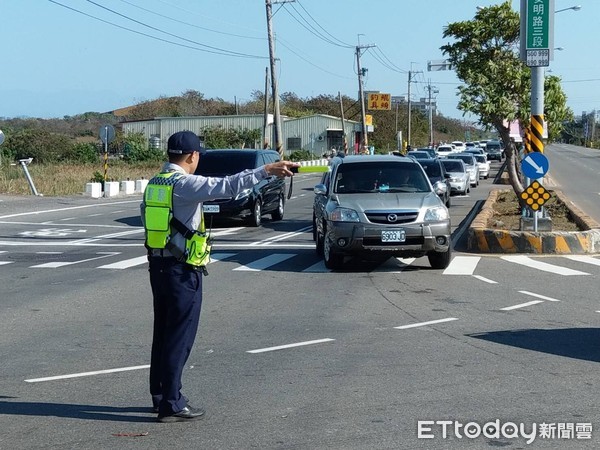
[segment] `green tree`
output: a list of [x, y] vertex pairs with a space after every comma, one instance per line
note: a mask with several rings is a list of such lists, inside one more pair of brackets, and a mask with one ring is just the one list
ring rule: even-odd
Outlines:
[[[471, 113], [477, 116], [480, 124], [489, 129], [496, 129], [504, 142], [510, 183], [517, 195], [524, 190], [517, 171], [517, 154], [515, 146], [509, 136], [508, 122], [516, 120], [528, 121], [530, 113], [529, 95], [531, 87], [530, 71], [519, 58], [518, 50], [520, 27], [519, 13], [511, 9], [511, 1], [506, 1], [500, 4], [478, 9], [473, 20], [451, 23], [444, 29], [443, 37], [456, 40], [441, 47], [453, 66], [459, 79], [466, 83], [458, 88], [459, 96], [458, 108], [466, 113]], [[549, 88], [545, 95], [545, 111], [553, 133], [557, 133], [568, 114], [566, 99], [557, 80], [553, 79], [546, 83]]]
[[11, 156], [15, 159], [25, 159], [30, 157], [34, 158], [34, 163], [52, 163], [59, 162], [66, 158], [67, 150], [71, 147], [73, 140], [67, 136], [57, 133], [53, 133], [37, 128], [31, 129], [24, 129], [11, 134], [7, 138], [3, 151], [7, 155]]
[[148, 144], [143, 133], [132, 133], [122, 138], [123, 140], [124, 159], [131, 162], [154, 161], [160, 161], [164, 159], [164, 155], [163, 151], [159, 149], [149, 148]]
[[261, 137], [261, 129], [238, 129], [218, 127], [207, 127], [203, 130], [204, 144], [208, 149], [225, 148], [254, 148], [256, 143], [260, 141]]

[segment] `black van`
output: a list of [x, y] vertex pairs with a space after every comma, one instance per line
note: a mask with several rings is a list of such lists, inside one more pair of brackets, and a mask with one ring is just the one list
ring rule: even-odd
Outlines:
[[504, 156], [501, 142], [497, 141], [487, 141], [485, 150], [488, 160], [496, 160], [501, 162]]
[[[249, 225], [256, 227], [261, 225], [263, 215], [270, 213], [273, 220], [282, 220], [284, 215], [285, 197], [285, 180], [272, 176], [256, 184], [252, 189], [248, 189], [239, 194], [235, 198], [221, 199], [203, 203], [204, 215], [209, 221], [212, 214], [214, 218], [222, 219], [241, 218]], [[201, 157], [195, 174], [210, 177], [221, 177], [238, 173], [246, 169], [254, 169], [266, 164], [281, 160], [277, 151], [261, 149], [210, 149]]]

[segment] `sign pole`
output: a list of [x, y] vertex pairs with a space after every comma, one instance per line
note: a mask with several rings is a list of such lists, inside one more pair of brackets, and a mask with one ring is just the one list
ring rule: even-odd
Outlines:
[[[521, 40], [520, 44], [521, 58], [531, 70], [531, 94], [530, 101], [531, 117], [529, 142], [532, 152], [543, 153], [543, 143], [542, 139], [544, 126], [544, 68], [548, 66], [553, 57], [553, 50], [554, 44], [553, 40], [554, 18], [554, 0], [521, 0], [520, 11]], [[534, 231], [537, 231], [538, 217], [537, 207], [534, 211]], [[537, 181], [542, 184], [541, 176]]]

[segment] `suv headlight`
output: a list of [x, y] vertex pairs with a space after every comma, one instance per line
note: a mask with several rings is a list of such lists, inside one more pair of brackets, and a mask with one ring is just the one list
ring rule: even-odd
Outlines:
[[357, 212], [353, 209], [339, 207], [334, 209], [331, 213], [329, 218], [331, 221], [344, 222], [361, 222]]
[[246, 189], [242, 191], [233, 199], [235, 200], [239, 200], [247, 197], [252, 193], [252, 189]]
[[432, 208], [428, 208], [425, 213], [424, 217], [424, 221], [440, 221], [448, 219], [449, 216], [447, 208], [443, 207], [436, 207]]

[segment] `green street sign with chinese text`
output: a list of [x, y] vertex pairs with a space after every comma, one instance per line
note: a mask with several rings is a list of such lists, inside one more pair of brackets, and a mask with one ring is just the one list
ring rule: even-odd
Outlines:
[[526, 66], [533, 67], [548, 66], [553, 57], [553, 49], [554, 41], [553, 37], [554, 19], [554, 0], [521, 0], [521, 59], [526, 62]]
[[550, 41], [550, 15], [555, 13], [550, 8], [551, 0], [529, 0], [527, 7], [527, 44], [526, 48], [529, 50], [549, 49]]

